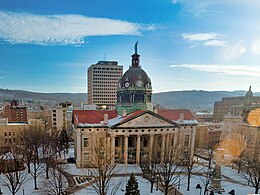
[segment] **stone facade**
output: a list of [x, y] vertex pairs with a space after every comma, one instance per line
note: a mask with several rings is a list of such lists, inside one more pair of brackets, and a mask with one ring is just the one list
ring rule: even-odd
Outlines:
[[[77, 118], [78, 124], [75, 120], [75, 150], [77, 167], [86, 167], [91, 166], [91, 160], [95, 153], [95, 148], [98, 145], [106, 148], [106, 152], [111, 153], [111, 163], [122, 163], [129, 164], [127, 163], [139, 164], [144, 161], [148, 162], [151, 157], [154, 148], [160, 149], [159, 153], [162, 156], [166, 147], [170, 145], [174, 146], [176, 143], [183, 150], [183, 158], [187, 160], [187, 155], [193, 156], [196, 130], [196, 123], [190, 124], [180, 124], [160, 115], [150, 111], [140, 111], [140, 110], [123, 117], [119, 116], [110, 119], [105, 113], [104, 118], [99, 124], [80, 123], [82, 117], [76, 111], [73, 118]], [[89, 111], [85, 111], [86, 114]]]

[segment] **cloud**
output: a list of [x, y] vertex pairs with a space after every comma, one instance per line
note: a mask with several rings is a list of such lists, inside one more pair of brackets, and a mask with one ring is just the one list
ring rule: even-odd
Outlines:
[[199, 17], [206, 14], [214, 12], [218, 12], [217, 11], [213, 9], [216, 4], [217, 1], [203, 0], [179, 0], [178, 3], [180, 3], [182, 6], [182, 12], [184, 13], [191, 14], [196, 17]]
[[221, 39], [223, 36], [221, 34], [215, 33], [184, 33], [181, 35], [183, 39], [188, 41], [192, 43], [191, 48], [192, 48], [196, 47], [200, 45], [207, 46], [219, 47], [223, 47], [227, 46], [227, 42]]
[[186, 68], [199, 71], [213, 73], [220, 73], [228, 75], [238, 76], [242, 76], [259, 77], [260, 75], [260, 68], [258, 67], [245, 66], [235, 65], [207, 65], [189, 64], [183, 64], [181, 65], [170, 65], [170, 67], [175, 68]]
[[227, 46], [227, 42], [226, 41], [218, 40], [209, 40], [211, 41], [206, 41], [204, 44], [204, 46], [208, 46], [221, 47]]
[[157, 29], [157, 25], [141, 24], [133, 23], [125, 21], [106, 18], [100, 18], [88, 17], [81, 15], [38, 15], [27, 13], [23, 13], [0, 11], [0, 40], [14, 44], [21, 44], [25, 43], [43, 45], [80, 45], [86, 43], [84, 38], [88, 36], [97, 36], [120, 35], [140, 35], [144, 31]]
[[[181, 5], [182, 9], [182, 13], [188, 14], [197, 17], [201, 17], [211, 15], [217, 15], [223, 15], [224, 12], [227, 12], [226, 9], [238, 10], [240, 12], [241, 8], [245, 11], [259, 10], [260, 5], [260, 1], [258, 0], [252, 0], [248, 1], [242, 0], [228, 0], [230, 1], [224, 0], [178, 0], [178, 3]], [[229, 11], [228, 14], [230, 13]]]
[[178, 0], [172, 0], [171, 3], [173, 4], [177, 4], [178, 2]]
[[260, 40], [258, 40], [254, 42], [252, 48], [252, 52], [255, 54], [260, 54]]
[[230, 61], [240, 57], [246, 52], [246, 49], [242, 42], [241, 41], [237, 43], [236, 43], [225, 48], [222, 53], [222, 59], [225, 61]]
[[194, 33], [183, 33], [182, 35], [183, 39], [190, 41], [205, 41], [220, 38], [218, 37], [222, 36], [216, 33], [196, 33], [198, 34]]

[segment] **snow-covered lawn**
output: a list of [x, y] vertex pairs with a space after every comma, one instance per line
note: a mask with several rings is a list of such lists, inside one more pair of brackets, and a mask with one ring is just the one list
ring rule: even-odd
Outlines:
[[[136, 165], [127, 165], [127, 166], [123, 164], [119, 164], [115, 167], [114, 172], [116, 174], [125, 174], [126, 172], [132, 174], [130, 173], [134, 173], [139, 174], [137, 173], [142, 173], [142, 171], [140, 167]], [[91, 176], [91, 168], [77, 168], [75, 164], [66, 164], [66, 170], [69, 174], [73, 175], [84, 176]]]
[[[150, 193], [150, 182], [142, 177], [138, 176], [136, 176], [138, 183], [138, 185], [140, 192], [141, 195], [145, 195], [149, 194], [154, 195], [163, 195], [163, 194], [160, 190], [156, 191], [156, 182], [154, 185], [153, 189], [153, 193]], [[121, 186], [117, 192], [116, 195], [124, 195], [125, 193], [126, 185], [129, 178], [130, 177], [116, 177], [111, 180], [111, 186], [114, 186], [120, 182], [122, 183]], [[96, 195], [96, 194], [93, 188], [91, 186], [87, 188], [85, 188], [73, 194], [75, 195]], [[111, 192], [111, 187], [108, 193], [109, 195]]]
[[[44, 181], [46, 181], [45, 176], [45, 172], [42, 166], [41, 166], [39, 171], [40, 175], [37, 178], [37, 188], [38, 186], [39, 190], [34, 190], [34, 181], [33, 177], [29, 174], [27, 174], [27, 168], [25, 171], [26, 177], [26, 181], [22, 186], [18, 192], [17, 191], [16, 195], [23, 195], [23, 191], [24, 189], [24, 194], [28, 195], [31, 194], [38, 194], [36, 195], [44, 194], [43, 189], [43, 188], [47, 186], [44, 185]], [[0, 186], [3, 193], [3, 195], [10, 195], [11, 193], [7, 187], [3, 186], [2, 180], [6, 180], [5, 176], [2, 173], [0, 176]], [[50, 180], [51, 182], [51, 176], [52, 178], [51, 170], [49, 173]], [[65, 184], [66, 188], [68, 185], [65, 178], [64, 177]], [[31, 166], [31, 170], [33, 170], [32, 165]]]
[[[142, 173], [140, 167], [136, 165], [128, 165], [127, 167], [123, 164], [118, 164], [115, 169], [115, 173], [121, 174], [121, 177], [116, 177], [112, 179], [112, 186], [116, 185], [118, 182], [122, 180], [122, 184], [118, 191], [115, 195], [124, 195], [125, 186], [129, 178], [122, 176], [127, 172], [129, 174], [133, 173], [138, 174]], [[187, 189], [187, 179], [186, 175], [181, 175], [180, 180], [180, 191], [185, 195], [194, 195], [199, 194], [199, 190], [195, 188], [197, 184], [200, 183], [203, 189], [203, 184], [202, 180], [200, 176], [194, 175], [191, 178], [190, 190], [188, 193]], [[27, 175], [28, 180], [22, 187], [18, 192], [17, 195], [23, 195], [23, 188], [26, 195], [27, 194], [42, 194], [41, 190], [43, 187], [43, 183], [45, 180], [45, 175], [42, 169], [43, 173], [37, 178], [39, 190], [34, 190], [34, 184], [33, 179], [31, 175]], [[221, 181], [222, 186], [226, 191], [222, 194], [227, 194], [230, 190], [234, 189], [236, 191], [236, 195], [243, 195], [255, 192], [253, 187], [247, 186], [229, 182], [226, 178], [222, 178], [222, 183]], [[153, 194], [156, 195], [162, 195], [162, 191], [156, 191], [156, 181], [154, 184], [154, 189], [152, 194], [150, 192], [150, 182], [147, 180], [140, 176], [136, 176], [138, 182], [141, 195]], [[222, 174], [234, 180], [244, 184], [248, 183], [237, 173], [237, 171], [232, 169], [228, 167], [222, 167]], [[88, 175], [90, 169], [85, 168], [83, 169], [77, 169], [75, 164], [66, 164], [67, 170], [70, 174], [77, 176]], [[93, 190], [91, 186], [80, 190], [74, 193], [75, 195], [88, 194], [92, 195], [97, 194]], [[206, 167], [201, 165], [195, 164], [193, 172], [197, 173], [206, 172]], [[10, 194], [7, 188], [0, 183], [1, 190], [3, 191], [4, 195]], [[0, 178], [3, 178], [3, 175], [0, 175]]]
[[[199, 195], [200, 193], [199, 189], [196, 189], [197, 184], [200, 184], [202, 188], [204, 187], [203, 184], [202, 180], [200, 176], [194, 176], [194, 175], [191, 177], [190, 190], [191, 191], [187, 191], [187, 178], [182, 179], [181, 182], [180, 186], [180, 190], [183, 194], [184, 195], [194, 195], [198, 194]], [[236, 194], [236, 195], [240, 195], [253, 194], [254, 190], [254, 188], [247, 186], [236, 184], [229, 182], [224, 179], [223, 180], [221, 183], [221, 184], [225, 191], [223, 194], [226, 194], [233, 189], [235, 190]], [[202, 191], [203, 193], [203, 188]]]
[[221, 170], [222, 175], [223, 175], [232, 179], [239, 182], [245, 184], [245, 186], [248, 182], [239, 174], [238, 175], [238, 171], [229, 167], [225, 167], [223, 166], [222, 165]]

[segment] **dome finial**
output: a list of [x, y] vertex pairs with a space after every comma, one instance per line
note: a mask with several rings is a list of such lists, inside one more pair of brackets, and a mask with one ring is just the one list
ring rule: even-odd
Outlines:
[[249, 88], [249, 91], [251, 91], [251, 85]]
[[134, 47], [135, 50], [135, 54], [137, 54], [137, 47], [139, 43], [137, 40]]

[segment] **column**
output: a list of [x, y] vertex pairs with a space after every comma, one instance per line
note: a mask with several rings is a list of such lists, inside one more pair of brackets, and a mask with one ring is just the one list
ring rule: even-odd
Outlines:
[[114, 164], [115, 162], [115, 136], [113, 135], [111, 135], [111, 164]]
[[139, 133], [137, 136], [137, 140], [136, 155], [136, 164], [139, 165], [140, 163], [140, 140], [141, 136]]
[[150, 135], [149, 146], [149, 160], [152, 161], [153, 155], [153, 149], [154, 135], [152, 134]]
[[76, 148], [76, 153], [77, 151], [76, 155], [76, 159], [77, 167], [80, 167], [81, 161], [81, 143], [82, 145], [81, 141], [82, 143], [81, 138], [81, 134], [80, 129], [77, 129], [76, 136], [76, 141], [77, 139], [76, 145], [77, 143]]
[[165, 134], [162, 134], [162, 142], [161, 155], [161, 160], [162, 162], [164, 158], [165, 144]]
[[124, 135], [124, 163], [127, 164], [128, 162], [128, 135]]
[[166, 149], [169, 150], [170, 150], [171, 146], [170, 148], [170, 134], [167, 134], [166, 137]]
[[106, 144], [105, 148], [107, 148], [107, 152], [111, 152], [111, 137], [109, 134], [106, 138]]

